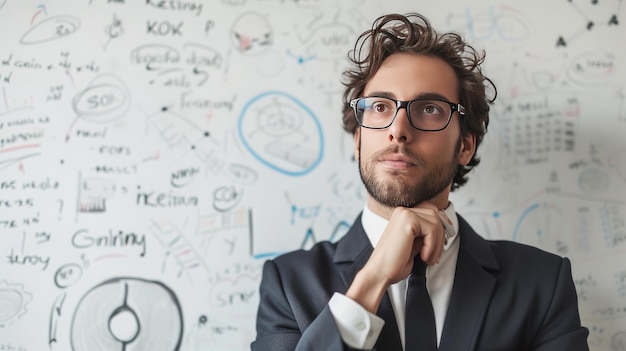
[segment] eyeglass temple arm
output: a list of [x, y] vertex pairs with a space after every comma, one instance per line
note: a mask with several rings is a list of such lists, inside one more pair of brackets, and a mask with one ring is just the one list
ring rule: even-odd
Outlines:
[[466, 110], [464, 106], [459, 103], [460, 104], [456, 104], [456, 109], [460, 115], [461, 115], [465, 116], [466, 112]]

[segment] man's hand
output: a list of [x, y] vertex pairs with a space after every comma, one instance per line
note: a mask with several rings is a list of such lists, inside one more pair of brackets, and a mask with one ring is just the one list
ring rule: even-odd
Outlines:
[[431, 203], [425, 202], [413, 208], [398, 207], [393, 210], [387, 226], [368, 261], [355, 278], [346, 295], [359, 303], [370, 312], [375, 313], [382, 298], [388, 286], [408, 277], [412, 269], [414, 257], [419, 254], [423, 261], [430, 265], [438, 263], [442, 253], [445, 241], [445, 231], [441, 221], [439, 209]]

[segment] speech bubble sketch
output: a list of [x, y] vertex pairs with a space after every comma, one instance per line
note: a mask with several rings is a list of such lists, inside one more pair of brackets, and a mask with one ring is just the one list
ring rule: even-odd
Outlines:
[[20, 44], [29, 45], [38, 44], [64, 38], [74, 33], [80, 29], [81, 25], [80, 19], [72, 16], [66, 16], [63, 15], [59, 16], [55, 16], [47, 18], [32, 27], [24, 34], [20, 40]]

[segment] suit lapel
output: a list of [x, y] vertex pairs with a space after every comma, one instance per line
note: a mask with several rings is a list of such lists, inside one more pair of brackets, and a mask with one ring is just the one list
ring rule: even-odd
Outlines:
[[[334, 263], [338, 265], [341, 277], [345, 285], [345, 291], [350, 286], [355, 276], [363, 267], [371, 255], [373, 248], [362, 226], [361, 220], [361, 216], [359, 215], [349, 231], [337, 244], [337, 248], [334, 259]], [[376, 344], [376, 350], [402, 350], [401, 342], [395, 316], [388, 293], [385, 293], [377, 311], [377, 315], [385, 320], [385, 324]]]
[[365, 264], [371, 255], [373, 248], [363, 228], [361, 221], [361, 215], [359, 215], [348, 232], [342, 239], [338, 241], [336, 250], [333, 261], [338, 267], [346, 289], [350, 286], [356, 274]]
[[466, 221], [459, 216], [460, 245], [454, 282], [453, 288], [442, 334], [439, 350], [474, 350], [477, 341], [496, 281], [495, 277], [491, 272], [498, 271], [499, 267], [487, 242], [476, 234]]

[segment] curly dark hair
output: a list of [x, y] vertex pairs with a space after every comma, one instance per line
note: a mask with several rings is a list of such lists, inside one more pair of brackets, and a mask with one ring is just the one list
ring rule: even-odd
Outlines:
[[[458, 79], [460, 103], [466, 108], [466, 114], [460, 121], [462, 136], [475, 135], [477, 149], [487, 131], [490, 105], [494, 103], [497, 93], [496, 88], [492, 81], [482, 73], [481, 66], [485, 58], [485, 51], [479, 52], [465, 42], [461, 36], [452, 32], [441, 34], [434, 30], [426, 17], [416, 13], [404, 14], [391, 14], [379, 17], [374, 23], [372, 29], [363, 32], [356, 42], [354, 49], [348, 53], [348, 58], [352, 66], [343, 73], [345, 89], [343, 96], [343, 129], [355, 135], [358, 125], [349, 101], [356, 98], [362, 97], [366, 84], [376, 73], [386, 58], [395, 53], [410, 53], [438, 57], [448, 63], [453, 69]], [[481, 161], [475, 152], [467, 166], [458, 165], [453, 181], [452, 191], [467, 183], [467, 173]], [[487, 86], [493, 87], [493, 98], [488, 98], [486, 92]]]

